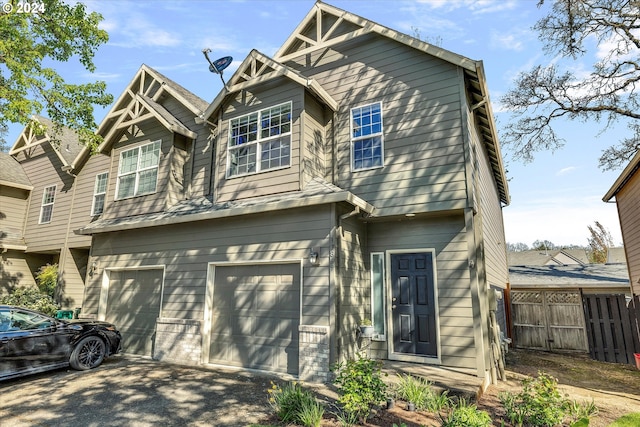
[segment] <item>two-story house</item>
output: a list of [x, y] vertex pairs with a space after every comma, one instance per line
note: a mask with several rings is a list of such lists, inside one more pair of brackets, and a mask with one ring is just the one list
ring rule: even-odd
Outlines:
[[208, 105], [144, 65], [104, 119], [98, 131], [105, 139], [97, 154], [110, 160], [85, 175], [104, 178], [104, 209], [99, 219], [76, 228], [78, 235], [92, 237], [82, 314], [115, 322], [123, 330], [126, 351], [183, 363], [227, 365], [290, 373], [311, 380], [327, 380], [330, 364], [354, 354], [364, 344], [357, 325], [370, 318], [376, 330], [369, 347], [373, 357], [471, 369], [488, 381], [493, 362], [490, 349], [492, 297], [507, 285], [508, 275], [502, 209], [510, 200], [482, 63], [439, 48], [318, 1], [273, 58], [252, 50], [212, 103]]
[[[211, 104], [204, 101], [156, 71], [143, 65], [97, 129], [105, 141], [93, 155], [66, 132], [58, 145], [25, 130], [12, 149], [11, 156], [0, 161], [24, 171], [0, 177], [0, 200], [3, 204], [3, 278], [22, 276], [47, 262], [60, 262], [61, 299], [67, 309], [82, 306], [82, 316], [114, 321], [123, 332], [125, 351], [180, 363], [235, 366], [294, 374], [306, 380], [325, 381], [332, 363], [351, 356], [366, 345], [373, 357], [469, 369], [489, 382], [493, 364], [491, 344], [494, 296], [507, 286], [508, 272], [502, 214], [509, 197], [482, 63], [436, 47], [319, 1], [272, 58], [252, 50]], [[371, 339], [362, 337], [358, 325], [368, 318], [376, 330]]]

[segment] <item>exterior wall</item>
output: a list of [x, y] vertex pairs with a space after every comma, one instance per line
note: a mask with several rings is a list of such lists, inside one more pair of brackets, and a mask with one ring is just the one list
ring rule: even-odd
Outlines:
[[[104, 218], [117, 218], [162, 211], [166, 208], [166, 202], [169, 178], [171, 174], [171, 153], [173, 146], [173, 134], [167, 130], [155, 120], [148, 120], [127, 130], [113, 147], [111, 151], [112, 160], [109, 171], [108, 190], [105, 201]], [[157, 186], [155, 193], [137, 196], [116, 201], [118, 170], [121, 152], [152, 142], [161, 140], [161, 144]]]
[[618, 212], [627, 260], [629, 271], [629, 279], [635, 295], [640, 295], [640, 208], [640, 174], [636, 172], [620, 190], [616, 195], [616, 200]]
[[36, 286], [35, 278], [35, 273], [40, 266], [53, 262], [50, 256], [34, 254], [26, 254], [20, 251], [9, 250], [0, 254], [0, 294], [10, 291], [19, 286]]
[[[338, 330], [337, 328], [338, 356], [341, 360], [348, 357], [353, 358], [363, 343], [357, 339], [358, 326], [363, 319], [372, 317], [370, 311], [371, 304], [369, 266], [366, 244], [366, 224], [353, 217], [339, 220], [338, 232], [339, 248], [338, 254], [337, 269], [339, 277], [338, 302], [336, 311]], [[340, 214], [348, 214], [347, 211]]]
[[[96, 273], [87, 282], [83, 312], [85, 316], [97, 316], [103, 273], [104, 269], [152, 265], [165, 265], [165, 273], [161, 312], [161, 318], [189, 319], [202, 320], [204, 316], [204, 308], [208, 263], [266, 261], [305, 259], [303, 274], [302, 307], [301, 324], [329, 326], [329, 229], [331, 222], [330, 207], [322, 207], [304, 208], [276, 213], [245, 216], [218, 220], [101, 234], [95, 235], [89, 263], [96, 262], [98, 266]], [[320, 252], [320, 266], [309, 266], [307, 259], [311, 246]]]
[[[33, 185], [31, 196], [31, 201], [27, 215], [26, 222], [25, 240], [29, 252], [58, 251], [64, 245], [73, 195], [74, 177], [62, 171], [62, 163], [49, 144], [45, 142], [20, 152], [15, 156], [22, 166]], [[51, 221], [45, 224], [39, 224], [42, 199], [45, 187], [56, 185], [56, 191]]]
[[[216, 155], [216, 191], [214, 198], [216, 202], [221, 202], [299, 190], [300, 186], [300, 148], [302, 135], [301, 120], [301, 115], [304, 108], [304, 88], [288, 79], [282, 78], [268, 85], [248, 89], [237, 94], [236, 98], [228, 102], [225, 108], [217, 140]], [[242, 176], [227, 178], [227, 152], [229, 133], [229, 120], [240, 116], [289, 101], [292, 101], [292, 126], [290, 167]]]
[[87, 273], [87, 264], [89, 253], [89, 249], [74, 249], [62, 248], [60, 259], [58, 284], [56, 291], [58, 295], [57, 300], [59, 300], [62, 306], [61, 308], [67, 310], [72, 310], [82, 307], [84, 290], [85, 277]]
[[[468, 259], [465, 220], [462, 212], [452, 212], [446, 215], [434, 215], [422, 218], [418, 217], [402, 221], [369, 223], [367, 230], [367, 238], [370, 252], [382, 252], [390, 250], [434, 248], [436, 253], [436, 282], [438, 299], [439, 337], [442, 365], [463, 368], [476, 368], [476, 349], [474, 335], [474, 321], [470, 288], [471, 280]], [[380, 357], [386, 357], [387, 343], [374, 341], [372, 345], [372, 353]], [[387, 322], [387, 340], [393, 339]]]
[[332, 178], [330, 172], [331, 157], [327, 146], [326, 129], [327, 128], [325, 115], [331, 114], [318, 101], [307, 93], [305, 94], [304, 109], [302, 114], [303, 132], [302, 157], [302, 182], [301, 187], [304, 188], [306, 184], [314, 178], [319, 177], [331, 183]]
[[26, 215], [29, 202], [29, 191], [22, 189], [0, 185], [0, 242], [14, 243], [23, 242], [23, 233]]
[[[383, 37], [372, 35], [360, 37], [353, 42], [341, 44], [339, 52], [329, 49], [285, 63], [319, 82], [340, 105], [336, 127], [336, 137], [338, 177], [335, 184], [352, 192], [376, 206], [379, 216], [464, 208], [466, 203], [465, 163], [462, 128], [460, 77], [455, 66]], [[351, 172], [350, 127], [350, 109], [377, 101], [382, 101], [384, 134], [384, 168], [355, 172]]]
[[[88, 248], [91, 243], [91, 236], [87, 236], [75, 234], [74, 231], [83, 227], [98, 218], [91, 215], [92, 211], [95, 180], [98, 174], [110, 172], [111, 162], [110, 156], [102, 154], [95, 154], [90, 157], [78, 174], [74, 185], [75, 185], [71, 217], [69, 224], [68, 247], [81, 247]], [[107, 194], [115, 192], [115, 187], [109, 184], [113, 182], [110, 175], [107, 186]]]

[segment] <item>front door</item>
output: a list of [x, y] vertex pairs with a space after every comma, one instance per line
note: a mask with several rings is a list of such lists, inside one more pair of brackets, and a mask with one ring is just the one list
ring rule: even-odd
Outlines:
[[432, 252], [422, 253], [404, 253], [391, 255], [392, 305], [393, 352], [398, 353], [431, 357], [437, 357], [437, 344], [435, 294], [434, 285], [433, 256]]

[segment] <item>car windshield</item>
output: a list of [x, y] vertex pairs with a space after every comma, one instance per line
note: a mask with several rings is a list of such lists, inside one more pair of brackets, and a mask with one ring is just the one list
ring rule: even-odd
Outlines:
[[34, 313], [16, 310], [0, 311], [0, 332], [7, 332], [40, 329], [45, 329], [51, 327], [53, 323], [50, 318]]

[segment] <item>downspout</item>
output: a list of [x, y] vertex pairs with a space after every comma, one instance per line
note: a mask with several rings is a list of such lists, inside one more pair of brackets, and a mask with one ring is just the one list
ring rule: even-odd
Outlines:
[[69, 166], [63, 166], [61, 169], [73, 178], [73, 187], [67, 226], [64, 243], [61, 249], [61, 254], [59, 259], [58, 274], [55, 293], [57, 297], [62, 297], [59, 293], [59, 286], [64, 276], [67, 254], [69, 250], [68, 245], [69, 236], [71, 229], [71, 222], [73, 215], [73, 210], [77, 186], [76, 180], [77, 176], [72, 172], [72, 168]]

